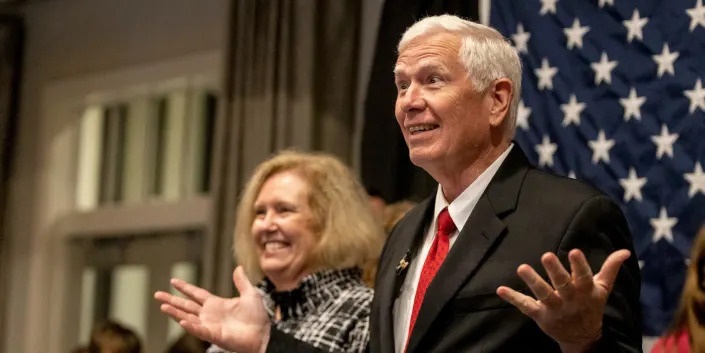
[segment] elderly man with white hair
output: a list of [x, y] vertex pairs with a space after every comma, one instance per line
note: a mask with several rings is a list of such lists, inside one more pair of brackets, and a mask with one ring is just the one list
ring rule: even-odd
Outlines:
[[[372, 306], [369, 351], [377, 353], [456, 352], [641, 352], [640, 278], [638, 264], [633, 254], [633, 241], [625, 219], [618, 206], [606, 195], [582, 182], [546, 173], [531, 166], [522, 150], [513, 141], [521, 83], [521, 64], [517, 53], [495, 29], [453, 16], [446, 15], [424, 18], [410, 27], [400, 40], [394, 76], [397, 92], [395, 116], [409, 149], [410, 160], [430, 174], [439, 184], [436, 192], [401, 219], [388, 238], [380, 258]], [[256, 293], [244, 277], [236, 281], [242, 297], [232, 299], [210, 298], [200, 311], [174, 307], [171, 313], [188, 331], [236, 352], [316, 352], [316, 348], [271, 328], [262, 315]], [[216, 303], [228, 303], [228, 312], [215, 322], [206, 308], [219, 307]]]

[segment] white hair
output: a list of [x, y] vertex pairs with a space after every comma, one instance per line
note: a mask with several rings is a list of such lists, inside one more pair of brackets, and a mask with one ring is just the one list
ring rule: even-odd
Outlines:
[[475, 91], [482, 92], [494, 81], [501, 78], [507, 78], [511, 81], [513, 86], [512, 99], [510, 103], [507, 123], [507, 133], [510, 138], [514, 136], [517, 112], [521, 89], [521, 63], [518, 53], [498, 31], [490, 27], [451, 15], [439, 15], [425, 18], [415, 23], [406, 30], [399, 42], [397, 49], [399, 53], [415, 38], [445, 32], [453, 33], [459, 35], [462, 42], [459, 52], [459, 59], [466, 69]]

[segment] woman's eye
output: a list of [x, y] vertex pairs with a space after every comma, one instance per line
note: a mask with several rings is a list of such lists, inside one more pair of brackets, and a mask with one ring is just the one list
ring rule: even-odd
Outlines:
[[288, 213], [292, 211], [292, 208], [288, 206], [280, 206], [278, 207], [277, 208], [277, 212], [281, 214], [286, 213]]

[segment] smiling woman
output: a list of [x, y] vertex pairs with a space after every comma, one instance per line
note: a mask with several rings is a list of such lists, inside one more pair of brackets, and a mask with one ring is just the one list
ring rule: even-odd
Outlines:
[[[235, 234], [235, 258], [252, 280], [258, 281], [275, 274], [266, 272], [268, 256], [297, 251], [305, 252], [305, 264], [300, 265], [305, 274], [326, 269], [342, 269], [363, 266], [377, 257], [383, 237], [381, 227], [376, 223], [367, 203], [366, 193], [352, 173], [345, 165], [333, 157], [320, 154], [285, 151], [264, 162], [257, 167], [245, 188], [237, 212]], [[311, 246], [301, 248], [292, 242], [301, 241], [302, 232], [313, 238], [303, 241]], [[282, 241], [270, 246], [271, 253], [266, 252], [263, 241]]]
[[[294, 336], [302, 341], [329, 352], [364, 352], [369, 339], [369, 317], [373, 292], [362, 281], [362, 270], [377, 260], [384, 235], [381, 226], [374, 218], [364, 190], [348, 167], [333, 157], [321, 154], [285, 151], [260, 164], [249, 181], [238, 205], [234, 238], [236, 260], [250, 279], [256, 282], [272, 327], [277, 330]], [[191, 299], [184, 301], [160, 291], [155, 296], [164, 303], [162, 310], [179, 321], [189, 330], [188, 320], [194, 320], [211, 332], [240, 333], [241, 328], [225, 327], [226, 323], [222, 318], [230, 307], [240, 305], [242, 298], [225, 299], [217, 297], [203, 290], [180, 281], [172, 281], [175, 287]], [[236, 270], [234, 281], [239, 289], [244, 288], [239, 281], [242, 271]], [[220, 348], [213, 346], [208, 352], [223, 352]]]

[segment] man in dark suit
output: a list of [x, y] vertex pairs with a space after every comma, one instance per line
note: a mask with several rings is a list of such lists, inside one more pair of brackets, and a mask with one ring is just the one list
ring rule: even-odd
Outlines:
[[[435, 194], [412, 210], [398, 223], [388, 239], [380, 259], [371, 318], [370, 351], [384, 353], [449, 352], [641, 352], [639, 293], [640, 280], [637, 262], [629, 253], [634, 251], [630, 233], [619, 207], [602, 193], [581, 182], [544, 173], [532, 167], [519, 147], [512, 143], [521, 83], [521, 67], [517, 53], [496, 30], [452, 16], [438, 16], [421, 20], [408, 29], [400, 41], [394, 75], [398, 92], [395, 114], [407, 144], [411, 161], [425, 170], [440, 184]], [[195, 316], [171, 315], [185, 320], [184, 327], [220, 345], [239, 351], [310, 351], [314, 349], [270, 329], [257, 311], [256, 297], [246, 280], [235, 281], [243, 294], [239, 309], [230, 314], [231, 324], [215, 330], [204, 327]], [[242, 333], [221, 335], [225, 331]]]

